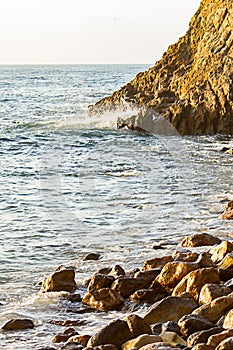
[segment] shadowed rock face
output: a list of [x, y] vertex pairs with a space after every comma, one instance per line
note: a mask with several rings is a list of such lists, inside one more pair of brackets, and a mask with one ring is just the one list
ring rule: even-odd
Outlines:
[[103, 99], [94, 105], [89, 107], [89, 114], [100, 114], [109, 110], [123, 109], [125, 101], [134, 106], [143, 106], [143, 110], [138, 117], [133, 116], [125, 121], [119, 120], [118, 127], [128, 126], [132, 129], [151, 131], [151, 127], [143, 126], [143, 119], [148, 117], [148, 111], [154, 111], [156, 116], [166, 118], [180, 134], [195, 134], [214, 133], [233, 134], [233, 4], [232, 0], [202, 0], [198, 10], [191, 20], [189, 28], [185, 36], [179, 39], [177, 43], [170, 46], [160, 61], [147, 71], [138, 74], [133, 80], [111, 96]]

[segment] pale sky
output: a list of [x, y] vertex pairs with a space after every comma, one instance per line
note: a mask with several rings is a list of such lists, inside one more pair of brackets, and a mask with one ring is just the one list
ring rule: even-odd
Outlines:
[[189, 21], [199, 6], [200, 0], [2, 0], [0, 11], [0, 64], [71, 64], [94, 63], [152, 63], [159, 59], [170, 43], [176, 42], [179, 37], [185, 34]]

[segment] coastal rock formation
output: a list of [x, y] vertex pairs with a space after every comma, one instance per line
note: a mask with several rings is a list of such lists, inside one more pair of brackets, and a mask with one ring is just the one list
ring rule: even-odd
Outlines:
[[143, 107], [140, 111], [126, 120], [122, 119], [119, 111], [118, 128], [126, 126], [131, 129], [137, 129], [157, 133], [172, 133], [172, 129], [168, 125], [172, 126], [179, 134], [199, 134], [208, 133], [213, 134], [218, 133], [233, 134], [233, 4], [232, 0], [202, 0], [199, 8], [191, 20], [189, 28], [185, 36], [181, 37], [176, 44], [170, 46], [160, 61], [156, 62], [154, 66], [147, 71], [139, 73], [134, 79], [112, 95], [101, 100], [89, 108], [89, 115], [101, 114], [107, 111], [118, 110], [124, 110], [126, 104], [135, 107]]

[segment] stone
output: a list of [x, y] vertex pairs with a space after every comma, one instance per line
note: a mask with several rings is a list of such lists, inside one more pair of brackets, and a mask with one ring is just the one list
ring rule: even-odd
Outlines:
[[146, 280], [142, 279], [124, 276], [117, 278], [112, 285], [111, 288], [119, 293], [122, 297], [127, 298], [134, 292], [137, 290], [141, 289], [146, 288], [148, 284]]
[[19, 319], [13, 318], [5, 323], [2, 327], [2, 329], [6, 331], [19, 330], [31, 329], [34, 328], [34, 324], [32, 320], [28, 319]]
[[70, 342], [68, 343], [68, 342], [66, 343], [58, 349], [61, 350], [83, 350], [84, 348], [83, 346], [74, 342]]
[[233, 218], [233, 209], [229, 210], [223, 211], [225, 212], [221, 215], [221, 219], [226, 220], [232, 220]]
[[230, 329], [214, 335], [211, 335], [208, 339], [207, 344], [210, 345], [214, 345], [212, 346], [216, 347], [224, 340], [228, 338], [233, 336], [233, 329]]
[[146, 334], [151, 335], [152, 333], [151, 327], [144, 321], [144, 319], [135, 314], [131, 314], [126, 317], [125, 320], [127, 323], [130, 331], [132, 335], [132, 338], [135, 338], [142, 334]]
[[64, 332], [59, 333], [53, 337], [52, 342], [55, 343], [66, 342], [69, 338], [79, 334], [74, 328], [68, 328], [63, 331]]
[[218, 265], [218, 268], [223, 270], [232, 269], [233, 267], [233, 253], [228, 253], [222, 260]]
[[212, 248], [211, 251], [212, 256], [211, 258], [215, 263], [219, 262], [224, 258], [226, 254], [231, 253], [233, 250], [233, 244], [231, 242], [227, 241], [223, 241], [222, 243], [217, 246]]
[[224, 330], [223, 329], [222, 327], [214, 327], [212, 328], [207, 330], [201, 331], [194, 333], [188, 337], [187, 341], [187, 345], [191, 347], [200, 343], [207, 343], [208, 339], [211, 335], [220, 333]]
[[206, 283], [202, 288], [199, 295], [199, 304], [201, 305], [210, 303], [210, 302], [219, 297], [224, 296], [225, 296], [231, 293], [232, 291], [231, 289], [224, 286], [225, 285]]
[[150, 303], [154, 303], [162, 299], [168, 295], [167, 291], [157, 282], [157, 287], [156, 287], [149, 289], [142, 289], [138, 290], [129, 296], [130, 301], [137, 303], [143, 303], [141, 302]]
[[187, 345], [186, 341], [177, 334], [174, 332], [168, 332], [168, 331], [160, 334], [160, 338], [161, 337], [163, 342], [168, 343], [174, 345], [176, 345], [181, 344], [186, 346]]
[[95, 261], [100, 259], [101, 255], [97, 253], [91, 253], [87, 254], [85, 257], [84, 255], [83, 261], [86, 261], [91, 260]]
[[220, 277], [220, 280], [224, 282], [228, 281], [233, 278], [233, 268], [228, 268], [230, 269], [218, 269]]
[[126, 321], [118, 320], [116, 320], [105, 326], [98, 332], [91, 337], [88, 342], [87, 346], [89, 347], [93, 347], [106, 344], [111, 344], [115, 345], [119, 350], [123, 344], [132, 338], [132, 335]]
[[193, 311], [193, 314], [198, 315], [199, 315], [206, 318], [211, 322], [216, 323], [225, 312], [232, 308], [233, 308], [233, 293], [232, 293], [227, 296], [220, 297], [213, 300], [211, 303], [203, 305]]
[[75, 290], [77, 286], [76, 287], [75, 276], [75, 271], [72, 269], [65, 268], [58, 271], [57, 271], [50, 275], [46, 277], [42, 284], [41, 288], [42, 292], [55, 292], [66, 291], [71, 292]]
[[202, 287], [207, 283], [220, 283], [220, 279], [219, 275], [218, 270], [212, 267], [208, 268], [205, 268], [197, 269], [191, 272], [184, 277], [174, 289], [172, 295], [174, 296], [178, 296], [185, 292], [187, 292], [196, 300], [200, 299], [199, 298], [199, 293]]
[[[193, 134], [233, 134], [233, 126], [231, 120], [233, 113], [233, 88], [232, 63], [233, 49], [232, 45], [233, 37], [232, 23], [233, 3], [229, 0], [203, 0], [191, 20], [187, 33], [174, 44], [170, 46], [159, 61], [145, 72], [141, 72], [131, 81], [110, 96], [99, 101], [94, 105], [89, 107], [89, 115], [100, 115], [109, 111], [118, 111], [120, 118], [117, 127], [127, 127], [128, 129], [139, 130], [157, 134], [176, 135]], [[139, 108], [139, 112], [126, 119], [121, 116], [121, 112], [130, 107]]]
[[190, 336], [192, 334], [202, 330], [206, 330], [211, 328], [215, 325], [213, 323], [203, 317], [195, 315], [184, 315], [178, 322], [178, 326], [179, 324], [181, 334], [186, 337]]
[[86, 347], [88, 342], [91, 337], [90, 335], [75, 335], [71, 337], [68, 340], [68, 342], [71, 342], [78, 343], [83, 346]]
[[199, 255], [197, 252], [189, 252], [191, 251], [185, 252], [178, 252], [180, 251], [174, 253], [176, 254], [173, 254], [174, 260], [174, 261], [187, 262], [195, 262], [197, 259]]
[[176, 346], [166, 342], [160, 342], [156, 343], [148, 344], [140, 348], [140, 350], [180, 350], [181, 348], [180, 346]]
[[178, 297], [169, 296], [156, 303], [151, 306], [144, 316], [144, 320], [149, 324], [159, 323], [163, 323], [168, 321], [172, 321], [177, 322], [183, 316], [192, 312], [197, 306], [196, 302], [192, 300]]
[[211, 345], [208, 345], [204, 343], [200, 343], [202, 344], [198, 344], [193, 347], [192, 346], [192, 350], [215, 350], [215, 347]]
[[161, 269], [149, 269], [151, 270], [140, 271], [134, 274], [134, 278], [141, 280], [142, 279], [146, 281], [147, 282], [147, 286], [149, 286], [160, 273], [161, 271]]
[[196, 260], [196, 264], [198, 264], [199, 268], [210, 267], [215, 267], [215, 265], [213, 261], [211, 259], [211, 254], [210, 254], [207, 252], [202, 252], [204, 253], [200, 253], [198, 259]]
[[162, 338], [160, 336], [156, 335], [147, 335], [143, 334], [134, 339], [132, 339], [126, 342], [122, 345], [122, 350], [129, 350], [133, 348], [139, 349], [145, 345], [152, 343], [161, 342], [162, 340]]
[[91, 277], [91, 278], [88, 285], [88, 291], [97, 290], [103, 288], [110, 288], [112, 284], [115, 280], [115, 279], [113, 276], [101, 274], [96, 274]]
[[92, 308], [93, 308], [104, 311], [116, 310], [120, 310], [123, 306], [124, 304], [124, 300], [122, 296], [115, 290], [110, 288], [102, 288], [100, 289], [91, 291], [86, 294], [85, 295], [82, 300], [82, 303], [88, 305]]
[[175, 333], [179, 335], [181, 335], [180, 331], [180, 327], [179, 326], [176, 322], [172, 321], [168, 321], [164, 323], [163, 322], [162, 327], [160, 333], [171, 332]]
[[198, 265], [194, 263], [182, 262], [168, 262], [162, 269], [161, 273], [158, 275], [157, 280], [163, 287], [171, 288], [171, 289], [175, 287], [181, 280], [182, 278], [192, 271], [198, 269]]
[[162, 268], [169, 262], [173, 261], [173, 257], [169, 255], [170, 256], [166, 256], [157, 258], [150, 259], [145, 261], [142, 268], [143, 271], [153, 269]]
[[233, 329], [233, 309], [231, 309], [227, 314], [224, 320], [223, 327], [223, 328], [228, 329]]
[[229, 337], [231, 338], [228, 338], [221, 342], [215, 349], [216, 350], [232, 350], [233, 348], [233, 337]]
[[181, 245], [183, 247], [193, 247], [208, 246], [212, 246], [216, 244], [220, 244], [221, 242], [221, 240], [219, 238], [209, 234], [205, 233], [200, 233], [202, 234], [196, 234], [189, 236], [186, 237], [182, 240]]
[[117, 278], [117, 277], [122, 276], [124, 276], [126, 274], [124, 269], [119, 265], [114, 265], [116, 266], [112, 267], [110, 272], [108, 273], [111, 275]]
[[66, 298], [66, 299], [72, 303], [79, 302], [81, 302], [82, 299], [80, 294], [76, 293], [70, 293], [64, 297]]
[[79, 320], [75, 319], [77, 320], [49, 320], [47, 321], [48, 323], [62, 326], [69, 327], [78, 326], [82, 326], [86, 324], [86, 321], [84, 320]]

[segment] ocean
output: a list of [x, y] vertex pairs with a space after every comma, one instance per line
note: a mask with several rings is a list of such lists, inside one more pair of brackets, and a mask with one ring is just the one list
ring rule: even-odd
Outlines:
[[[116, 318], [122, 318], [129, 310], [83, 314], [81, 303], [71, 303], [63, 298], [61, 293], [40, 293], [40, 282], [60, 265], [76, 267], [76, 281], [83, 296], [83, 282], [100, 268], [119, 264], [129, 270], [142, 266], [144, 260], [161, 255], [161, 251], [152, 248], [163, 243], [163, 254], [173, 252], [182, 237], [199, 232], [206, 232], [226, 238], [231, 229], [231, 222], [221, 220], [220, 216], [227, 200], [233, 198], [232, 181], [232, 156], [220, 152], [222, 147], [231, 145], [231, 136], [166, 136], [128, 131], [123, 129], [117, 131], [116, 124], [119, 112], [106, 113], [102, 116], [90, 118], [86, 113], [88, 106], [118, 89], [133, 78], [138, 72], [147, 70], [148, 65], [126, 65], [0, 66], [0, 253], [0, 327], [12, 317], [31, 318], [37, 326], [32, 331], [0, 332], [0, 349], [36, 349], [43, 345], [52, 346], [51, 337], [65, 328], [50, 322], [55, 320], [79, 319], [87, 322], [77, 329], [82, 334], [92, 334], [103, 325]], [[83, 257], [90, 252], [102, 254], [99, 261], [83, 261]], [[129, 108], [125, 114], [135, 113]], [[143, 312], [143, 308], [136, 311]]]

